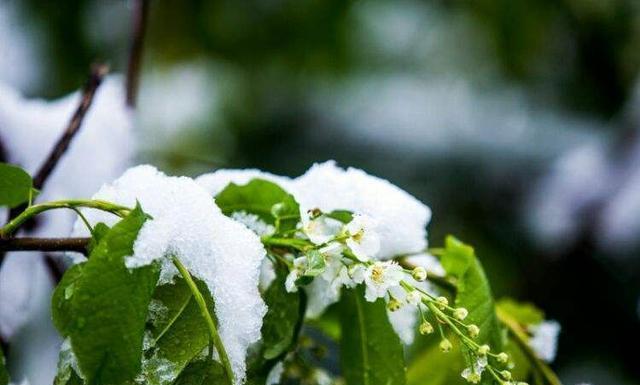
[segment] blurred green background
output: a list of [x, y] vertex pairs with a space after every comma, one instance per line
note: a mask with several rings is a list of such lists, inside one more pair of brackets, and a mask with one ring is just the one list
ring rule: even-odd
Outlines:
[[[193, 175], [221, 167], [255, 167], [286, 175], [299, 175], [315, 161], [332, 159], [389, 179], [428, 203], [435, 214], [429, 227], [431, 245], [440, 245], [445, 234], [453, 233], [476, 247], [498, 295], [535, 302], [563, 325], [555, 368], [565, 383], [640, 384], [637, 346], [640, 341], [639, 302], [640, 286], [639, 227], [640, 207], [632, 192], [640, 193], [640, 181], [633, 178], [640, 166], [639, 134], [640, 2], [636, 0], [555, 0], [383, 1], [289, 0], [203, 1], [151, 0], [138, 107], [139, 162], [153, 162], [168, 172]], [[91, 63], [99, 59], [110, 63], [113, 72], [125, 72], [131, 33], [132, 2], [111, 0], [76, 1], [0, 0], [0, 50], [25, 64], [0, 65], [0, 78], [31, 96], [55, 98], [76, 90], [83, 83]], [[624, 190], [630, 201], [615, 201]], [[632, 220], [617, 220], [620, 211]], [[621, 205], [622, 210], [608, 210], [611, 204]]]

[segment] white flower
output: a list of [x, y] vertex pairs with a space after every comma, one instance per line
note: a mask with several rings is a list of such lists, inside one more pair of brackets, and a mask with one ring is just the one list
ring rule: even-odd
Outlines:
[[406, 300], [409, 304], [413, 305], [417, 305], [421, 302], [422, 298], [422, 294], [418, 291], [417, 290], [413, 290], [407, 294]]
[[545, 321], [537, 325], [529, 327], [529, 329], [533, 334], [529, 342], [529, 344], [539, 358], [550, 363], [555, 359], [557, 347], [557, 341], [561, 326], [557, 321], [550, 320], [552, 321]]
[[346, 227], [349, 237], [346, 241], [347, 245], [358, 259], [362, 261], [366, 261], [377, 254], [380, 249], [380, 238], [375, 230], [376, 226], [376, 222], [370, 217], [356, 214]]
[[324, 215], [321, 215], [313, 219], [307, 218], [303, 218], [302, 230], [312, 243], [319, 245], [327, 243], [336, 237], [342, 230], [343, 226], [342, 222]]
[[[399, 283], [404, 277], [402, 269], [400, 265], [393, 261], [385, 261], [383, 262], [376, 262], [369, 266], [368, 266], [364, 275], [364, 281], [366, 285], [365, 296], [367, 301], [372, 302], [379, 298], [383, 298], [389, 290], [400, 289]], [[398, 291], [398, 296], [402, 296], [402, 291]]]
[[295, 259], [293, 263], [293, 267], [290, 271], [285, 281], [285, 287], [288, 292], [297, 292], [298, 288], [295, 283], [303, 274], [307, 267], [307, 258], [303, 256], [304, 257], [299, 257]]

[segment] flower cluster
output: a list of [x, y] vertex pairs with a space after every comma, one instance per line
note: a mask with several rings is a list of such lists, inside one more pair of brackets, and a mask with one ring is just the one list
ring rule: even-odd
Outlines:
[[433, 295], [424, 285], [429, 272], [422, 266], [408, 267], [400, 264], [395, 260], [378, 260], [374, 258], [380, 247], [380, 241], [376, 231], [376, 222], [365, 215], [353, 214], [351, 220], [345, 223], [317, 210], [312, 210], [299, 228], [296, 237], [308, 242], [299, 248], [299, 254], [287, 253], [285, 257], [291, 269], [285, 283], [288, 291], [297, 291], [299, 286], [308, 286], [304, 278], [312, 267], [307, 256], [311, 250], [318, 251], [324, 260], [323, 266], [311, 284], [319, 281], [324, 283], [323, 289], [333, 296], [338, 296], [342, 286], [351, 288], [361, 284], [365, 286], [365, 300], [372, 302], [384, 298], [388, 311], [396, 312], [400, 309], [406, 307], [415, 309], [420, 316], [420, 322], [417, 328], [421, 334], [428, 335], [438, 331], [441, 339], [439, 346], [442, 352], [449, 352], [453, 347], [452, 343], [446, 336], [445, 329], [457, 336], [464, 348], [470, 364], [460, 375], [471, 384], [480, 383], [483, 373], [487, 373], [503, 385], [512, 384], [523, 385], [524, 383], [511, 381], [511, 373], [505, 368], [510, 358], [505, 352], [492, 352], [489, 345], [479, 344], [474, 340], [480, 335], [480, 329], [477, 325], [464, 322], [469, 313], [467, 309], [460, 307], [452, 307], [446, 297]]

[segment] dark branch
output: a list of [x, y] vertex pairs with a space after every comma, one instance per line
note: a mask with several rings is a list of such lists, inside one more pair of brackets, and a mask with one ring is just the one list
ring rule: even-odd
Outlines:
[[126, 81], [126, 102], [128, 106], [135, 107], [136, 103], [139, 81], [145, 32], [148, 16], [149, 4], [149, 0], [136, 0], [134, 4], [134, 10], [132, 26], [132, 34], [129, 58]]
[[96, 91], [108, 71], [108, 66], [102, 64], [92, 65], [92, 70], [88, 80], [83, 90], [80, 103], [63, 134], [58, 141], [43, 164], [34, 177], [34, 188], [41, 190], [46, 181], [57, 164], [68, 148], [72, 140], [80, 128], [84, 118], [93, 100]]
[[19, 251], [32, 251], [55, 252], [69, 251], [74, 252], [86, 253], [90, 238], [45, 238], [22, 237], [18, 238], [10, 238], [0, 239], [0, 252]]

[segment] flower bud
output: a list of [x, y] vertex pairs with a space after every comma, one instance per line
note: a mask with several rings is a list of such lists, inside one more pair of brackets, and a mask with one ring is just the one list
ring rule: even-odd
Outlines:
[[432, 325], [428, 321], [424, 321], [420, 324], [419, 328], [419, 332], [423, 335], [427, 335], [433, 333], [434, 330]]
[[481, 380], [481, 374], [479, 373], [475, 373], [475, 372], [470, 374], [467, 380], [469, 383], [478, 384]]
[[485, 344], [479, 347], [477, 353], [482, 356], [488, 354], [490, 350], [490, 346]]
[[475, 324], [471, 324], [467, 326], [467, 330], [471, 338], [477, 338], [480, 332], [480, 328], [476, 325]]
[[436, 298], [436, 302], [439, 309], [444, 310], [448, 305], [448, 301], [446, 297], [441, 296]]
[[504, 379], [508, 381], [512, 379], [510, 378], [512, 377], [511, 372], [507, 370], [504, 370], [500, 372], [500, 374]]
[[468, 312], [466, 308], [465, 308], [459, 307], [461, 308], [456, 308], [453, 313], [454, 317], [459, 320], [463, 320], [468, 316]]
[[391, 297], [387, 304], [387, 309], [390, 311], [394, 312], [401, 308], [402, 303], [393, 297]]
[[420, 266], [418, 266], [413, 269], [412, 273], [412, 277], [417, 281], [422, 282], [420, 281], [425, 281], [427, 277], [427, 272], [425, 268]]
[[509, 358], [508, 354], [504, 352], [502, 352], [498, 354], [496, 358], [499, 363], [505, 364], [508, 362]]
[[440, 342], [439, 347], [442, 352], [447, 353], [451, 351], [452, 347], [452, 346], [451, 342], [447, 339], [445, 338]]

